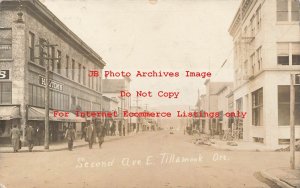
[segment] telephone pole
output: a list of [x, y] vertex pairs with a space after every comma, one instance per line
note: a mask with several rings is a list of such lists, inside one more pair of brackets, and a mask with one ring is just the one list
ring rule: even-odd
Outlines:
[[295, 78], [294, 76], [296, 75], [291, 74], [290, 76], [291, 80], [290, 93], [290, 167], [291, 169], [295, 169], [295, 121], [295, 89], [294, 84]]
[[[56, 46], [58, 45], [50, 44], [49, 45], [49, 41], [44, 39], [43, 38], [43, 42], [36, 46], [40, 47], [40, 50], [42, 50], [41, 57], [34, 58], [36, 59], [40, 59], [43, 64], [45, 63], [45, 134], [44, 145], [44, 149], [48, 150], [49, 148], [49, 63], [51, 58], [51, 61], [58, 60], [60, 60], [60, 58], [58, 58], [50, 57], [50, 47]], [[45, 49], [46, 47], [46, 51]]]

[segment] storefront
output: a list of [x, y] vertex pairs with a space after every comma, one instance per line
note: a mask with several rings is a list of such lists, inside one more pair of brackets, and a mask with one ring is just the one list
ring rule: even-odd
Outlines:
[[10, 144], [10, 131], [14, 124], [15, 125], [20, 125], [20, 118], [21, 118], [20, 114], [20, 110], [19, 106], [11, 105], [1, 105], [0, 108], [0, 141], [1, 145], [4, 144]]

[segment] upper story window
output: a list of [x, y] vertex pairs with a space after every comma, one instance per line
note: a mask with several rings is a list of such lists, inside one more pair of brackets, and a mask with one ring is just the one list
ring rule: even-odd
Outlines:
[[0, 59], [12, 59], [12, 29], [10, 28], [0, 28]]
[[296, 43], [292, 43], [292, 65], [300, 65], [300, 42]]
[[81, 68], [81, 64], [79, 63], [78, 63], [78, 82], [81, 83], [81, 70], [82, 72]]
[[83, 65], [83, 85], [86, 85], [86, 69]]
[[34, 55], [35, 47], [35, 35], [31, 32], [29, 32], [29, 45], [28, 43], [29, 49], [29, 60], [33, 62], [34, 62], [34, 57], [35, 53]]
[[299, 17], [300, 2], [297, 0], [277, 0], [277, 21], [281, 22], [282, 21], [289, 22], [294, 21], [298, 21], [300, 20]]
[[260, 71], [262, 67], [262, 56], [261, 51], [262, 47], [259, 47], [256, 51], [257, 56], [256, 54], [257, 60], [258, 70]]
[[261, 27], [261, 7], [260, 5], [256, 11], [256, 25], [258, 31]]
[[46, 44], [46, 40], [42, 38], [39, 38], [39, 64], [42, 66], [46, 65], [45, 64], [45, 59], [44, 59], [46, 56], [47, 50], [45, 46], [44, 45]]
[[287, 43], [278, 43], [277, 46], [277, 64], [280, 65], [289, 65], [289, 44]]
[[59, 50], [57, 50], [57, 59], [58, 57], [57, 62], [57, 73], [60, 74], [61, 74], [61, 51]]
[[50, 49], [50, 54], [51, 58], [50, 62], [51, 70], [54, 71], [55, 67], [54, 61], [55, 55], [55, 50], [54, 46], [51, 46]]
[[76, 60], [72, 59], [72, 80], [76, 79], [75, 78], [75, 61]]
[[69, 57], [70, 56], [66, 55], [66, 77], [69, 78]]
[[277, 64], [280, 65], [300, 65], [300, 42], [297, 42], [293, 43], [277, 43]]
[[250, 19], [251, 29], [251, 37], [254, 37], [256, 33], [254, 32], [256, 32], [255, 29], [255, 15], [252, 15], [254, 16]]
[[12, 102], [12, 83], [10, 82], [0, 82], [0, 104], [11, 104]]

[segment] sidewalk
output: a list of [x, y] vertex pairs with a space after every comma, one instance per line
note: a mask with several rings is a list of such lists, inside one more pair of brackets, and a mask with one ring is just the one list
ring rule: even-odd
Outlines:
[[261, 175], [265, 178], [270, 180], [277, 184], [279, 186], [285, 188], [300, 188], [300, 167], [298, 167], [298, 168], [294, 170], [287, 168], [275, 168], [261, 171]]
[[227, 144], [228, 141], [217, 139], [211, 139], [215, 144], [210, 145], [215, 148], [220, 149], [234, 151], [275, 151], [276, 149], [285, 148], [289, 145], [279, 145], [281, 146], [271, 148], [261, 143], [250, 142], [242, 141], [243, 140], [233, 141], [238, 144], [236, 145], [238, 146], [232, 146]]
[[[65, 141], [58, 143], [50, 144], [49, 149], [50, 150], [45, 150], [43, 145], [39, 146], [34, 146], [33, 151], [34, 152], [48, 152], [57, 151], [68, 150], [67, 141]], [[104, 141], [105, 142], [107, 142], [124, 138], [126, 138], [137, 135], [136, 133], [132, 133], [128, 135], [124, 137], [125, 136], [105, 136]], [[84, 140], [76, 139], [73, 144], [73, 148], [86, 147], [88, 146], [88, 142], [87, 142]], [[13, 153], [13, 148], [11, 147], [0, 147], [0, 153]], [[17, 151], [20, 152], [29, 152], [27, 146], [23, 146], [21, 150]]]

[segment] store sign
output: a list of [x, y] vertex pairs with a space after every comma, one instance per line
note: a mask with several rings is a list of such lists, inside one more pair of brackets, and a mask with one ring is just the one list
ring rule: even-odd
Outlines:
[[[49, 80], [49, 88], [55, 90], [59, 91], [63, 91], [63, 86], [62, 84], [50, 79]], [[39, 76], [39, 84], [43, 86], [46, 86], [46, 78], [40, 75]]]
[[9, 78], [9, 70], [0, 70], [0, 80], [8, 80]]

